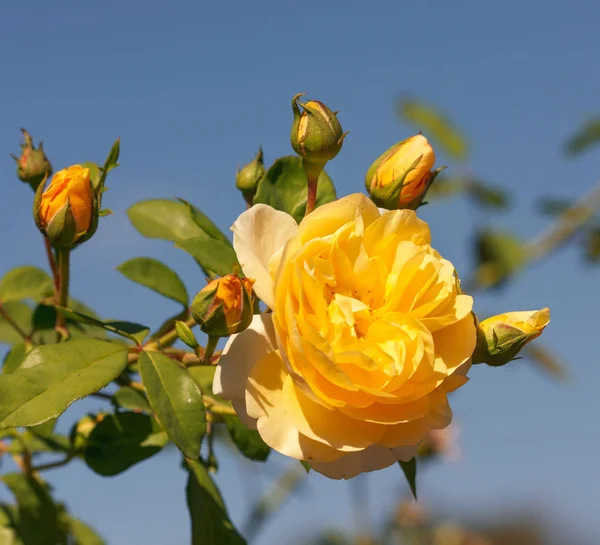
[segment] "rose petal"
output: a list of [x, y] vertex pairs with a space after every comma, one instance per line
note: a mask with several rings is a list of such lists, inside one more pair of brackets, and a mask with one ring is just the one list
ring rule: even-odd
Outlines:
[[298, 226], [293, 218], [288, 214], [263, 204], [258, 204], [241, 214], [231, 228], [234, 234], [233, 245], [244, 274], [255, 280], [254, 290], [258, 296], [270, 308], [274, 308], [274, 287], [273, 278], [269, 271], [269, 262], [274, 255], [281, 250], [288, 240], [296, 234]]

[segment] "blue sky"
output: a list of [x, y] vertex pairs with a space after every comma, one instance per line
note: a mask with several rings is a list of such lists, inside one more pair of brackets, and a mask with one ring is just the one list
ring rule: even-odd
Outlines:
[[[143, 240], [129, 224], [124, 212], [130, 204], [145, 198], [180, 196], [203, 208], [225, 231], [244, 207], [234, 184], [235, 168], [250, 160], [261, 143], [267, 162], [289, 153], [290, 99], [302, 91], [338, 110], [344, 129], [351, 130], [342, 152], [327, 168], [341, 195], [363, 190], [363, 173], [381, 152], [413, 131], [394, 116], [393, 100], [400, 93], [409, 93], [431, 102], [450, 114], [467, 134], [471, 147], [470, 169], [519, 196], [515, 208], [507, 214], [489, 217], [478, 215], [461, 200], [425, 207], [423, 217], [431, 223], [435, 246], [463, 272], [470, 268], [469, 244], [473, 226], [487, 222], [508, 227], [529, 238], [548, 225], [534, 210], [534, 197], [541, 193], [563, 196], [580, 195], [597, 181], [598, 151], [568, 162], [559, 153], [565, 138], [589, 115], [600, 111], [600, 77], [596, 68], [600, 51], [597, 29], [600, 8], [595, 1], [415, 2], [222, 2], [110, 0], [95, 2], [30, 0], [26, 3], [5, 3], [0, 20], [0, 151], [1, 198], [0, 203], [0, 274], [22, 263], [44, 264], [41, 242], [30, 217], [31, 191], [16, 180], [9, 152], [17, 153], [21, 125], [43, 140], [55, 168], [89, 160], [101, 162], [117, 135], [122, 139], [121, 167], [110, 175], [105, 202], [116, 214], [103, 220], [96, 236], [74, 254], [72, 290], [103, 315], [156, 325], [175, 307], [121, 277], [114, 267], [130, 257], [147, 255], [162, 259], [179, 271], [192, 293], [204, 285], [202, 274], [184, 253], [163, 242]], [[598, 326], [598, 269], [583, 265], [576, 249], [564, 250], [530, 270], [498, 295], [478, 297], [477, 309], [483, 312], [552, 307], [552, 321], [544, 340], [568, 362], [572, 376], [566, 385], [558, 385], [524, 363], [503, 369], [475, 368], [470, 384], [456, 395], [453, 404], [460, 427], [463, 461], [429, 470], [421, 477], [421, 496], [428, 505], [455, 513], [478, 513], [535, 505], [588, 537], [600, 535], [598, 519], [600, 476], [597, 465], [600, 364], [594, 345]], [[110, 545], [180, 545], [189, 541], [183, 476], [175, 450], [141, 464], [118, 479], [100, 479], [79, 463], [47, 475], [75, 514], [99, 526]], [[304, 493], [288, 502], [257, 540], [265, 545], [291, 542], [291, 537], [321, 526], [354, 528], [349, 496], [353, 485], [310, 475]], [[265, 466], [252, 465], [225, 453], [218, 480], [235, 521], [244, 522], [248, 497], [258, 494], [287, 463], [277, 455]], [[394, 467], [366, 478], [372, 518], [381, 520], [404, 489], [403, 478]], [[100, 401], [88, 401], [71, 408], [72, 417], [103, 406]]]

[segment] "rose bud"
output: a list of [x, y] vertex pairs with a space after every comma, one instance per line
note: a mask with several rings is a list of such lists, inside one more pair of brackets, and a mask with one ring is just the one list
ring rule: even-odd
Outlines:
[[261, 147], [253, 161], [245, 165], [242, 169], [237, 171], [236, 178], [236, 186], [242, 193], [247, 204], [251, 206], [260, 181], [263, 177], [266, 171], [263, 160], [263, 152]]
[[17, 162], [17, 175], [20, 180], [29, 184], [35, 192], [43, 180], [52, 175], [52, 167], [43, 149], [43, 142], [40, 142], [38, 149], [34, 146], [33, 139], [25, 129], [21, 129], [25, 139], [25, 143], [21, 145], [22, 150], [20, 158], [12, 154], [11, 157]]

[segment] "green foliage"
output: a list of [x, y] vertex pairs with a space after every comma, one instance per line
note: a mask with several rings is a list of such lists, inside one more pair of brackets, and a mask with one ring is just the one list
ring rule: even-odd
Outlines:
[[189, 298], [187, 290], [177, 273], [168, 266], [160, 261], [155, 259], [144, 257], [139, 257], [128, 260], [117, 267], [117, 270], [129, 279], [146, 287], [172, 300], [181, 304], [186, 308], [189, 304]]
[[242, 271], [236, 255], [231, 245], [216, 239], [211, 239], [203, 236], [189, 239], [177, 243], [176, 247], [180, 248], [192, 255], [204, 270], [207, 271], [209, 277], [223, 276], [233, 272]]
[[505, 191], [502, 190], [480, 181], [470, 181], [467, 186], [469, 195], [476, 203], [482, 207], [490, 209], [503, 210], [507, 208], [509, 204], [509, 198]]
[[86, 523], [72, 516], [66, 516], [66, 522], [69, 527], [69, 531], [72, 542], [70, 545], [106, 545], [106, 543], [92, 527]]
[[416, 457], [412, 457], [408, 462], [400, 461], [398, 462], [405, 476], [408, 483], [413, 496], [416, 501], [417, 498], [417, 488], [416, 484], [417, 468], [417, 464]]
[[200, 389], [187, 372], [174, 361], [160, 352], [143, 352], [139, 359], [139, 370], [148, 395], [148, 400], [158, 419], [169, 437], [180, 449], [186, 457], [194, 459], [198, 458], [202, 439], [206, 431], [206, 421], [205, 410]]
[[185, 466], [188, 472], [188, 478], [186, 490], [187, 503], [191, 520], [192, 545], [244, 545], [246, 542], [237, 531], [229, 518], [222, 498], [214, 482], [211, 478], [203, 462], [187, 460]]
[[600, 118], [594, 118], [589, 120], [566, 141], [565, 148], [566, 155], [570, 157], [574, 157], [579, 155], [600, 143]]
[[125, 471], [134, 465], [158, 453], [168, 442], [167, 436], [153, 417], [142, 413], [126, 412], [122, 412], [104, 417], [93, 429], [87, 439], [83, 453], [84, 459], [88, 467], [101, 476], [113, 476]]
[[129, 386], [123, 386], [116, 391], [114, 395], [114, 401], [120, 408], [133, 411], [139, 411], [151, 414], [151, 407], [145, 395], [140, 391]]
[[17, 502], [17, 509], [14, 515], [15, 519], [13, 523], [15, 531], [23, 545], [67, 545], [67, 529], [60, 524], [60, 508], [53, 501], [46, 485], [37, 480], [34, 476], [23, 473], [10, 473], [4, 475], [0, 478], [13, 494]]
[[430, 138], [450, 157], [457, 160], [462, 161], [467, 158], [468, 150], [468, 146], [464, 137], [448, 118], [441, 112], [432, 106], [421, 101], [410, 99], [403, 99], [398, 101], [397, 108], [398, 113], [404, 121], [411, 124], [418, 130], [423, 132], [428, 139]]
[[25, 299], [30, 299], [34, 301], [38, 301], [52, 293], [53, 287], [53, 283], [50, 277], [45, 271], [33, 266], [21, 266], [13, 269], [6, 273], [0, 280], [0, 303], [5, 304], [10, 301], [17, 301]]
[[[257, 192], [254, 198], [254, 204], [260, 203], [267, 204], [278, 210], [284, 211], [293, 216], [299, 223], [305, 214], [307, 194], [307, 180], [300, 157], [288, 156], [276, 160], [259, 182]], [[317, 207], [332, 201], [336, 198], [336, 191], [330, 178], [324, 170], [319, 176], [316, 203]]]
[[244, 456], [252, 460], [259, 461], [265, 461], [268, 457], [271, 449], [264, 442], [257, 431], [250, 429], [240, 421], [239, 416], [228, 415], [223, 417], [230, 436], [232, 440]]
[[101, 389], [117, 377], [127, 366], [127, 348], [115, 343], [90, 339], [81, 339], [54, 345], [38, 346], [28, 353], [21, 366], [13, 373], [0, 375], [0, 428], [36, 425], [58, 416], [73, 402]]
[[484, 287], [491, 287], [500, 285], [517, 272], [525, 265], [527, 258], [523, 245], [517, 236], [507, 232], [496, 230], [486, 229], [479, 232], [475, 239], [474, 250], [478, 267], [475, 281], [477, 286]]
[[26, 303], [19, 301], [11, 301], [1, 305], [2, 310], [8, 318], [0, 314], [0, 343], [12, 345], [23, 341], [22, 337], [15, 329], [11, 323], [15, 324], [28, 335], [31, 331], [31, 322], [33, 314], [33, 310]]

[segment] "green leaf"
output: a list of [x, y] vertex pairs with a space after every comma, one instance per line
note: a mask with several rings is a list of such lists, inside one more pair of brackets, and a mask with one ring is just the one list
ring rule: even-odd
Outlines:
[[119, 407], [127, 410], [140, 411], [147, 413], [152, 413], [151, 408], [145, 395], [138, 390], [127, 386], [123, 386], [114, 395], [115, 400]]
[[307, 474], [310, 472], [311, 468], [307, 460], [299, 460], [299, 461], [301, 465], [304, 469]]
[[12, 442], [7, 452], [12, 453], [22, 453], [24, 445], [30, 453], [35, 453], [52, 452], [67, 453], [70, 449], [70, 442], [68, 437], [58, 434], [51, 434], [46, 436], [38, 435], [31, 431], [34, 428], [30, 428], [19, 433], [20, 439]]
[[565, 145], [565, 151], [568, 157], [575, 157], [600, 143], [600, 118], [594, 118], [589, 120], [576, 132], [569, 138]]
[[403, 99], [398, 102], [398, 113], [404, 121], [411, 124], [418, 130], [423, 132], [427, 138], [433, 139], [438, 146], [449, 156], [457, 160], [462, 161], [466, 159], [468, 154], [468, 146], [466, 140], [456, 127], [447, 117], [434, 107], [421, 101], [409, 99]]
[[[307, 180], [302, 164], [302, 158], [295, 156], [287, 156], [276, 160], [260, 181], [254, 199], [254, 204], [263, 203], [290, 214], [299, 222], [304, 217], [307, 195]], [[319, 206], [332, 201], [336, 198], [335, 187], [327, 174], [324, 170], [319, 177], [318, 184], [316, 205]]]
[[84, 459], [89, 468], [103, 476], [113, 476], [125, 471], [134, 465], [158, 453], [168, 443], [168, 437], [152, 417], [141, 413], [127, 412], [121, 412], [106, 417], [95, 426], [87, 439], [87, 443], [84, 449]]
[[600, 260], [600, 225], [588, 230], [585, 243], [585, 256], [589, 263], [598, 263]]
[[214, 375], [217, 367], [213, 365], [195, 365], [187, 367], [187, 370], [189, 374], [198, 385], [203, 394], [213, 395], [212, 386]]
[[206, 468], [201, 462], [188, 460], [185, 465], [188, 472], [188, 480], [186, 490], [187, 504], [191, 519], [192, 545], [246, 545], [245, 541], [235, 528], [228, 515], [222, 498], [214, 482], [211, 478]]
[[35, 478], [25, 473], [9, 473], [0, 478], [14, 495], [18, 505], [16, 533], [25, 545], [67, 545], [67, 537], [59, 523], [60, 508], [54, 503], [49, 493], [47, 486], [42, 484]]
[[476, 235], [474, 250], [478, 267], [475, 279], [477, 287], [490, 287], [499, 286], [511, 276], [520, 271], [527, 261], [527, 256], [524, 249], [524, 245], [518, 237], [509, 232], [489, 229], [483, 229]]
[[238, 262], [236, 254], [231, 245], [218, 240], [203, 236], [185, 240], [176, 244], [176, 247], [180, 248], [193, 256], [210, 277], [222, 276], [236, 271], [241, 272], [241, 267]]
[[206, 432], [206, 419], [205, 410], [200, 389], [186, 371], [173, 360], [159, 352], [141, 352], [139, 359], [139, 368], [143, 383], [146, 389], [149, 402], [159, 421], [169, 437], [188, 458], [196, 459], [199, 455], [202, 438]]
[[428, 200], [431, 200], [445, 198], [453, 196], [462, 192], [467, 188], [468, 183], [465, 179], [459, 178], [453, 178], [446, 175], [441, 175], [435, 179], [435, 183], [432, 183], [427, 193]]
[[54, 345], [41, 346], [31, 350], [18, 370], [10, 374], [0, 374], [0, 428], [31, 426], [42, 423], [61, 414], [71, 403], [103, 388], [123, 372], [127, 365], [127, 347], [116, 343], [90, 339], [81, 339]]
[[398, 462], [406, 478], [412, 493], [415, 500], [417, 500], [417, 489], [416, 484], [417, 466], [417, 462], [415, 456], [406, 462], [402, 461]]
[[69, 526], [70, 535], [72, 539], [71, 545], [106, 545], [106, 543], [94, 529], [86, 523], [72, 516], [67, 516], [66, 519]]
[[9, 301], [16, 301], [24, 299], [30, 299], [38, 301], [53, 293], [53, 283], [51, 277], [43, 270], [33, 266], [21, 266], [13, 269], [6, 273], [0, 280], [0, 302], [3, 304]]
[[184, 199], [178, 199], [181, 203], [185, 204], [188, 208], [191, 216], [196, 225], [201, 228], [203, 232], [211, 238], [222, 242], [230, 246], [232, 246], [231, 242], [225, 234], [199, 209]]
[[25, 343], [19, 343], [12, 346], [5, 356], [3, 362], [2, 373], [7, 374], [12, 373], [18, 369], [24, 360], [27, 350]]
[[490, 185], [477, 181], [471, 181], [468, 185], [468, 190], [469, 194], [480, 206], [491, 209], [503, 210], [507, 208], [509, 204], [509, 199], [507, 193]]
[[[9, 317], [15, 323], [26, 333], [30, 333], [31, 329], [33, 310], [26, 303], [18, 301], [12, 301], [2, 305], [3, 310]], [[11, 344], [19, 343], [23, 341], [22, 337], [7, 320], [0, 316], [0, 343]]]
[[78, 322], [82, 322], [102, 328], [117, 335], [130, 339], [139, 345], [143, 339], [149, 334], [149, 328], [143, 325], [131, 322], [110, 320], [101, 320], [67, 308], [56, 307], [57, 311], [64, 315], [68, 319]]
[[117, 270], [129, 279], [181, 304], [186, 308], [189, 304], [189, 298], [187, 290], [177, 273], [165, 264], [158, 260], [144, 257], [139, 257], [128, 260], [117, 267]]
[[141, 235], [150, 238], [154, 238], [177, 242], [187, 239], [201, 236], [205, 233], [195, 222], [191, 216], [188, 206], [182, 203], [164, 199], [155, 199], [137, 202], [128, 209], [127, 214], [133, 225]]
[[265, 461], [270, 453], [270, 448], [262, 439], [258, 431], [249, 429], [240, 421], [239, 417], [231, 415], [225, 415], [223, 418], [231, 438], [243, 455], [250, 459], [258, 461]]

